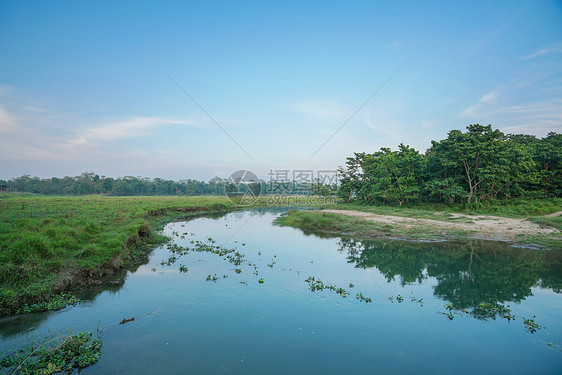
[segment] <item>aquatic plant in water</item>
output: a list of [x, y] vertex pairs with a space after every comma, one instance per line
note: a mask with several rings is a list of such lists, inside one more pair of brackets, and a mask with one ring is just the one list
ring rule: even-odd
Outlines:
[[209, 274], [206, 278], [206, 281], [211, 281], [216, 282], [218, 279], [217, 275], [215, 273], [213, 276]]
[[[538, 329], [545, 328], [535, 322], [534, 318], [526, 318], [523, 316], [512, 315], [509, 305], [505, 306], [500, 304], [483, 303], [480, 304], [470, 312], [465, 309], [459, 310], [465, 313], [468, 313], [480, 319], [484, 319], [488, 318], [495, 319], [496, 315], [505, 319], [509, 322], [518, 318], [522, 318], [526, 331], [534, 334]], [[460, 312], [453, 307], [451, 303], [449, 303], [444, 306], [448, 311], [448, 313], [440, 312], [439, 313], [447, 316], [451, 320], [453, 319], [454, 315], [463, 316]]]
[[[364, 297], [362, 293], [358, 293], [356, 296], [357, 299], [366, 303], [368, 303], [372, 302], [372, 299], [369, 297]], [[350, 285], [352, 285], [351, 283]]]
[[532, 319], [523, 318], [523, 320], [525, 327], [526, 330], [531, 333], [535, 333], [537, 329], [539, 329], [543, 328], [543, 327], [537, 324], [534, 319], [535, 317], [534, 315]]
[[309, 284], [310, 291], [317, 291], [328, 290], [332, 291], [341, 296], [345, 299], [351, 293], [343, 288], [330, 284], [326, 284], [321, 280], [313, 276], [309, 276], [305, 281]]
[[6, 353], [0, 359], [0, 370], [4, 369], [10, 373], [31, 374], [50, 374], [59, 372], [70, 373], [75, 368], [81, 369], [89, 366], [97, 362], [100, 357], [102, 344], [101, 335], [103, 331], [99, 327], [95, 334], [86, 330], [76, 333], [58, 334], [54, 337], [49, 337], [39, 341], [35, 342], [24, 348]]
[[68, 306], [73, 306], [81, 302], [74, 295], [63, 293], [53, 297], [46, 302], [42, 302], [30, 305], [24, 304], [21, 308], [16, 311], [16, 314], [28, 313], [32, 312], [53, 311], [60, 310]]

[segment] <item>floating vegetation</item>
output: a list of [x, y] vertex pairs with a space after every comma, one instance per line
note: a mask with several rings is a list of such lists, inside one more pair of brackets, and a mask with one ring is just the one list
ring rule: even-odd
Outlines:
[[470, 312], [465, 309], [459, 310], [454, 309], [451, 303], [449, 303], [444, 306], [448, 311], [447, 313], [443, 312], [438, 312], [444, 315], [453, 321], [454, 315], [463, 316], [460, 312], [468, 313], [479, 319], [483, 319], [490, 318], [495, 319], [496, 315], [507, 320], [509, 322], [518, 318], [522, 319], [527, 332], [534, 333], [539, 329], [544, 328], [535, 322], [535, 316], [532, 318], [527, 318], [520, 316], [512, 315], [511, 310], [509, 305], [506, 306], [499, 304], [481, 303]]
[[264, 282], [263, 278], [261, 278], [257, 281], [261, 284], [265, 283]]
[[538, 329], [544, 328], [536, 323], [534, 319], [537, 316], [533, 316], [533, 318], [532, 319], [528, 319], [523, 317], [523, 320], [525, 327], [526, 330], [531, 333], [535, 333]]
[[62, 293], [53, 297], [46, 302], [37, 303], [31, 305], [25, 304], [15, 312], [18, 314], [36, 312], [49, 311], [53, 311], [60, 310], [68, 306], [73, 306], [79, 303], [81, 301], [73, 295], [64, 293]]
[[349, 284], [349, 288], [354, 288], [354, 284], [350, 283]]
[[393, 303], [395, 299], [398, 303], [402, 303], [404, 300], [404, 299], [401, 295], [397, 295], [396, 297], [391, 296], [387, 298]]
[[448, 312], [437, 312], [440, 314], [447, 316], [449, 320], [453, 320], [454, 319], [454, 315], [457, 314], [454, 310], [453, 312], [453, 308], [452, 304], [449, 303], [445, 305], [445, 307]]
[[95, 334], [93, 334], [86, 330], [75, 334], [71, 333], [63, 334], [58, 334], [54, 337], [48, 337], [38, 342], [34, 342], [27, 347], [9, 352], [3, 355], [0, 359], [0, 370], [6, 370], [10, 373], [31, 374], [50, 374], [60, 372], [70, 373], [75, 368], [82, 369], [96, 363], [100, 357], [102, 344], [101, 335], [102, 331], [99, 327]]
[[349, 295], [348, 291], [342, 288], [338, 288], [337, 286], [329, 284], [325, 284], [324, 282], [319, 279], [317, 279], [313, 276], [311, 276], [305, 280], [309, 285], [310, 290], [313, 291], [317, 291], [328, 290], [333, 291], [345, 298]]
[[516, 318], [511, 314], [511, 310], [509, 305], [505, 306], [500, 304], [480, 303], [473, 311], [473, 315], [480, 317], [488, 317], [495, 318], [496, 314], [503, 318], [507, 319], [509, 321], [513, 320]]
[[423, 298], [417, 299], [413, 294], [413, 292], [410, 297], [411, 302], [419, 303], [422, 307], [424, 303], [423, 301]]
[[[364, 297], [362, 293], [358, 293], [356, 296], [357, 299], [363, 302], [367, 303], [371, 303], [372, 301], [373, 300], [369, 297]], [[351, 283], [350, 285], [352, 285]]]
[[[190, 252], [197, 252], [201, 253], [205, 252], [214, 254], [219, 256], [230, 263], [236, 266], [242, 265], [245, 261], [244, 254], [240, 253], [236, 248], [232, 249], [225, 248], [219, 245], [215, 245], [216, 241], [210, 237], [207, 237], [206, 242], [195, 240], [190, 241], [191, 247], [184, 247], [174, 243], [168, 243], [167, 248], [171, 254], [168, 259], [161, 262], [161, 266], [170, 266], [179, 260], [182, 256], [187, 254]], [[183, 265], [180, 265], [179, 272], [184, 273], [188, 272], [188, 268]], [[206, 280], [209, 281], [217, 281], [216, 275], [214, 276], [209, 275]], [[250, 262], [246, 262], [249, 266], [253, 266], [255, 271], [254, 274], [257, 275], [257, 267]], [[236, 267], [234, 270], [236, 274], [243, 272], [241, 268]], [[228, 275], [223, 275], [223, 278], [228, 278]]]
[[206, 281], [211, 281], [215, 282], [219, 279], [218, 278], [216, 274], [212, 276], [210, 274], [206, 277]]

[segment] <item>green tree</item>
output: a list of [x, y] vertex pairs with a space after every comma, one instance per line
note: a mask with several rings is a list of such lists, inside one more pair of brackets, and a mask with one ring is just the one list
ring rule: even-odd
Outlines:
[[[448, 137], [440, 142], [432, 141], [432, 147], [427, 151], [429, 169], [426, 173], [429, 181], [438, 179], [447, 181], [446, 185], [449, 189], [449, 197], [458, 195], [458, 187], [462, 187], [466, 193], [467, 203], [495, 199], [500, 193], [507, 197], [509, 188], [520, 183], [528, 182], [532, 177], [533, 163], [527, 148], [515, 142], [510, 142], [500, 130], [492, 130], [491, 125], [485, 126], [475, 124], [467, 126], [467, 132], [463, 133], [459, 130], [453, 130], [448, 133]], [[427, 185], [433, 195], [443, 194], [443, 184], [433, 184]]]
[[422, 184], [423, 156], [408, 146], [400, 144], [398, 152], [387, 148], [383, 148], [374, 154], [356, 153], [354, 158], [348, 158], [346, 168], [341, 168], [339, 172], [341, 177], [338, 195], [348, 200], [355, 196], [368, 203], [372, 203], [376, 201], [395, 201], [400, 205], [409, 200], [419, 198]]
[[537, 182], [541, 190], [545, 196], [556, 196], [558, 197], [562, 195], [562, 134], [550, 132], [547, 136], [536, 143], [533, 154], [533, 158], [537, 166], [538, 174]]
[[122, 179], [118, 179], [114, 182], [111, 193], [112, 195], [123, 196], [131, 195], [132, 191], [131, 187], [128, 182]]

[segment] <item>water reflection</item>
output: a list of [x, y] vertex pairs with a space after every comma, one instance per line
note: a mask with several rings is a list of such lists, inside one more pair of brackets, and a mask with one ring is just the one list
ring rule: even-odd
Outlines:
[[339, 250], [347, 253], [348, 262], [355, 263], [357, 268], [367, 268], [376, 267], [386, 278], [389, 282], [398, 278], [402, 285], [417, 283], [432, 277], [438, 282], [433, 291], [436, 296], [451, 303], [455, 309], [476, 309], [481, 302], [492, 304], [515, 302], [519, 302], [532, 295], [532, 286], [550, 289], [557, 293], [562, 292], [562, 251], [542, 251], [518, 248], [502, 242], [478, 240], [469, 240], [461, 242], [442, 242], [432, 243], [372, 240], [361, 240], [350, 238], [342, 238], [338, 240]]

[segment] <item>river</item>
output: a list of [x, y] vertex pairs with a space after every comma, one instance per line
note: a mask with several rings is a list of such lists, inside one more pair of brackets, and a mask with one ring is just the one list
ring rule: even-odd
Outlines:
[[[60, 311], [20, 315], [0, 321], [0, 352], [24, 345], [31, 339], [70, 329], [76, 330], [104, 328], [101, 360], [81, 373], [252, 374], [421, 374], [454, 373], [559, 374], [562, 367], [562, 256], [560, 252], [518, 248], [502, 242], [484, 241], [419, 242], [331, 237], [326, 238], [304, 234], [298, 229], [277, 226], [273, 222], [285, 209], [253, 209], [169, 224], [164, 231], [173, 241], [152, 251], [148, 263], [108, 278], [104, 285], [89, 287], [77, 293], [83, 303]], [[523, 319], [532, 319], [539, 326], [533, 334]], [[224, 250], [221, 256], [208, 251], [215, 249]], [[134, 320], [123, 325], [118, 323], [133, 316]], [[498, 313], [498, 305], [510, 309]]]

